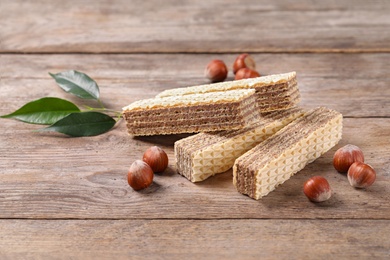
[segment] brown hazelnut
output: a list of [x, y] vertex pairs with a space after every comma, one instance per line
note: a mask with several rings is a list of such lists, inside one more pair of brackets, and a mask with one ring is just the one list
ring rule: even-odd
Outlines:
[[349, 168], [347, 175], [350, 185], [356, 188], [366, 188], [372, 185], [375, 181], [376, 177], [376, 173], [374, 169], [369, 165], [361, 162], [354, 162]]
[[315, 202], [320, 202], [328, 200], [331, 196], [332, 192], [330, 186], [328, 182], [324, 177], [318, 176], [314, 176], [306, 181], [304, 184], [304, 190], [303, 188], [304, 193], [308, 198], [310, 201]]
[[256, 68], [255, 62], [252, 58], [248, 53], [243, 53], [245, 54], [240, 54], [236, 59], [233, 65], [233, 73], [236, 74], [238, 70], [242, 69], [243, 68], [248, 68], [252, 70], [255, 70]]
[[224, 81], [227, 77], [228, 73], [228, 70], [225, 63], [221, 60], [211, 60], [213, 61], [209, 62], [205, 70], [205, 75], [210, 81], [215, 82], [220, 82]]
[[152, 169], [154, 173], [162, 172], [167, 168], [168, 164], [168, 157], [165, 151], [159, 147], [157, 146], [153, 146], [149, 148], [148, 148], [143, 155], [143, 161], [147, 163]]
[[151, 168], [148, 164], [143, 161], [139, 160], [136, 160], [130, 167], [130, 168], [128, 172], [128, 183], [133, 189], [137, 191], [146, 188], [152, 184], [153, 180], [154, 174]]
[[354, 145], [350, 144], [347, 144], [336, 151], [333, 158], [333, 163], [334, 167], [338, 172], [343, 173], [347, 173], [349, 168], [355, 161], [364, 162], [364, 156], [362, 150], [358, 147]]
[[238, 70], [235, 76], [235, 80], [245, 79], [250, 78], [260, 77], [260, 75], [257, 71], [249, 69], [250, 68], [240, 68], [242, 69]]

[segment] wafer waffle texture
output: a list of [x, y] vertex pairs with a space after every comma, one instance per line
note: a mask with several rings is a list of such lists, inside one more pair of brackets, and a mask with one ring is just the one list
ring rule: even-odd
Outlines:
[[258, 121], [240, 130], [226, 131], [222, 131], [211, 133], [200, 133], [180, 140], [175, 142], [174, 147], [177, 169], [179, 173], [191, 181], [196, 182], [202, 181], [216, 174], [224, 172], [231, 168], [237, 158], [252, 148], [260, 142], [264, 140], [292, 121], [296, 118], [304, 114], [304, 110], [296, 107], [285, 111], [273, 112], [267, 114], [263, 114]]
[[342, 136], [342, 115], [336, 111], [322, 107], [310, 111], [302, 117], [297, 119], [283, 128], [274, 135], [256, 146], [240, 157], [235, 162], [233, 168], [233, 183], [239, 192], [257, 200], [266, 195], [299, 171], [336, 145]]
[[221, 92], [215, 92], [200, 94], [191, 94], [183, 96], [158, 97], [149, 99], [139, 100], [123, 108], [123, 116], [126, 121], [129, 134], [137, 136], [146, 135], [156, 135], [199, 132], [204, 131], [217, 131], [229, 129], [239, 129], [244, 127], [258, 118], [260, 114], [256, 103], [255, 90], [251, 89], [240, 89]]
[[296, 79], [296, 72], [288, 72], [290, 73], [278, 74], [254, 78], [231, 81], [210, 84], [186, 87], [166, 90], [157, 95], [157, 97], [182, 96], [193, 94], [197, 94], [226, 91], [237, 89], [255, 89], [259, 108], [262, 113], [278, 110], [286, 109], [295, 106], [300, 100], [300, 95]]

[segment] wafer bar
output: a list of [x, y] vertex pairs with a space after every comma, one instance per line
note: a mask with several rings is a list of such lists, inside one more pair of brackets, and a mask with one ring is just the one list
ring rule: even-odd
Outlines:
[[262, 116], [258, 121], [242, 129], [209, 133], [201, 133], [176, 141], [174, 145], [174, 149], [177, 165], [177, 169], [179, 173], [191, 181], [196, 182], [202, 181], [216, 174], [224, 172], [232, 167], [236, 158], [237, 158], [252, 148], [257, 144], [273, 134], [296, 118], [303, 115], [304, 111], [300, 108], [293, 108], [283, 111], [271, 112]]
[[221, 92], [213, 92], [201, 94], [191, 94], [177, 97], [173, 96], [140, 100], [133, 103], [128, 106], [123, 108], [123, 116], [126, 121], [129, 134], [136, 136], [159, 135], [185, 133], [191, 133], [205, 131], [217, 131], [231, 129], [239, 129], [244, 127], [257, 119], [260, 115], [256, 104], [255, 90], [251, 89], [240, 89]]
[[157, 95], [157, 97], [163, 97], [185, 95], [200, 93], [204, 93], [225, 91], [237, 89], [255, 89], [259, 108], [262, 113], [272, 111], [286, 109], [295, 105], [300, 101], [300, 96], [296, 78], [296, 72], [288, 72], [290, 73], [279, 74], [260, 77], [224, 82], [202, 85], [180, 88], [166, 90]]
[[342, 132], [342, 116], [339, 112], [323, 107], [308, 111], [304, 116], [297, 119], [283, 128], [272, 136], [259, 144], [238, 158], [235, 162], [233, 168], [233, 182], [236, 188], [240, 193], [245, 194], [254, 199], [259, 199], [273, 190], [307, 165], [336, 145], [341, 138]]

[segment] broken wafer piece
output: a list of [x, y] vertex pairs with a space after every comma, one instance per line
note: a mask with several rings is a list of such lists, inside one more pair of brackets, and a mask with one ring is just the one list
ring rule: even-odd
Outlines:
[[251, 123], [260, 116], [256, 103], [255, 90], [251, 89], [242, 89], [220, 92], [215, 92], [200, 94], [191, 94], [183, 96], [174, 96], [159, 98], [146, 99], [137, 101], [123, 108], [123, 116], [126, 121], [129, 134], [137, 136], [173, 134], [184, 133], [191, 133], [205, 131], [217, 131], [229, 129], [240, 129]]
[[218, 173], [225, 172], [233, 166], [235, 159], [243, 154], [265, 139], [273, 134], [296, 118], [304, 114], [303, 109], [295, 107], [285, 111], [271, 112], [261, 117], [258, 121], [242, 129], [237, 130], [223, 131], [208, 133], [201, 133], [176, 141], [174, 145], [174, 149], [178, 172], [192, 182], [202, 181]]
[[259, 144], [237, 159], [234, 164], [233, 169], [233, 183], [239, 192], [255, 199], [259, 199], [273, 190], [307, 165], [336, 145], [341, 138], [342, 134], [342, 116], [339, 112], [323, 107], [308, 111], [304, 116], [297, 119], [283, 128], [272, 136]]
[[254, 78], [223, 82], [203, 85], [172, 89], [166, 90], [157, 95], [157, 97], [163, 97], [184, 95], [225, 91], [237, 89], [255, 89], [259, 108], [262, 113], [267, 112], [286, 109], [294, 106], [301, 100], [296, 78], [296, 72], [290, 72], [288, 73], [271, 75]]

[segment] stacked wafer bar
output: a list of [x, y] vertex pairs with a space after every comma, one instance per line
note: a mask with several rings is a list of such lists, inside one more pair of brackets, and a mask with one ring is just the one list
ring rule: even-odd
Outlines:
[[260, 114], [256, 104], [255, 90], [251, 89], [239, 89], [220, 92], [213, 92], [201, 94], [192, 94], [181, 96], [177, 96], [159, 97], [137, 101], [123, 108], [123, 116], [126, 121], [129, 134], [136, 136], [159, 135], [183, 133], [190, 133], [206, 131], [215, 131], [237, 129], [243, 128], [254, 121], [258, 119]]
[[198, 94], [225, 91], [236, 89], [255, 89], [259, 108], [262, 113], [289, 108], [297, 104], [300, 100], [300, 95], [297, 83], [295, 72], [288, 72], [290, 73], [279, 74], [260, 77], [233, 81], [216, 83], [189, 87], [172, 89], [161, 92], [157, 97], [179, 96], [181, 95]]
[[236, 160], [233, 167], [233, 182], [239, 192], [255, 199], [259, 199], [266, 195], [314, 160], [336, 145], [341, 138], [342, 132], [342, 115], [336, 111], [321, 107], [307, 112], [304, 116], [297, 119], [283, 128], [275, 134], [259, 144]]
[[292, 108], [284, 111], [277, 111], [262, 115], [261, 119], [247, 127], [237, 130], [223, 131], [208, 133], [200, 133], [177, 141], [174, 145], [174, 149], [177, 165], [177, 171], [191, 181], [194, 182], [202, 181], [215, 174], [224, 172], [232, 167], [236, 159], [259, 143], [267, 138], [292, 121], [296, 118], [305, 114], [302, 108]]

